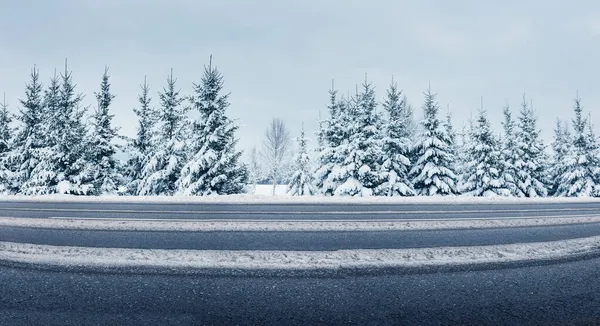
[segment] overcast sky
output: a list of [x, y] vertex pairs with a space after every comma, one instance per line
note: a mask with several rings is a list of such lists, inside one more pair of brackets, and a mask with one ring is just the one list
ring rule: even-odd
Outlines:
[[240, 120], [240, 148], [246, 149], [259, 144], [269, 119], [280, 116], [296, 135], [303, 121], [309, 132], [315, 131], [319, 110], [325, 113], [332, 77], [340, 91], [354, 90], [367, 73], [381, 99], [393, 75], [415, 108], [417, 117], [421, 116], [422, 93], [430, 82], [442, 107], [450, 106], [457, 127], [479, 108], [481, 95], [495, 127], [499, 130], [502, 107], [507, 101], [516, 113], [523, 93], [533, 99], [546, 140], [550, 141], [555, 118], [570, 118], [573, 98], [578, 90], [586, 110], [591, 111], [595, 123], [600, 125], [600, 64], [600, 5], [597, 1], [523, 0], [490, 1], [304, 0], [171, 0], [167, 1], [137, 0], [2, 0], [0, 26], [0, 91], [5, 91], [12, 110], [16, 110], [32, 65], [37, 64], [45, 83], [57, 67], [60, 71], [67, 56], [78, 90], [86, 94], [86, 102], [91, 105], [105, 65], [110, 67], [113, 90], [116, 95], [112, 109], [123, 134], [131, 136], [135, 133], [136, 120], [133, 111], [140, 85], [147, 74], [155, 100], [171, 67], [183, 94], [190, 94], [193, 82], [199, 82], [210, 53], [225, 79], [225, 90], [231, 93], [229, 115]]

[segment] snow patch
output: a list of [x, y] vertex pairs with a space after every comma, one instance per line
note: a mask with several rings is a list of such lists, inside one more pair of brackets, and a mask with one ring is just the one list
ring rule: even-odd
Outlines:
[[600, 236], [578, 239], [535, 243], [466, 247], [448, 247], [409, 249], [393, 249], [373, 250], [369, 249], [326, 251], [235, 251], [203, 250], [171, 250], [75, 247], [23, 244], [7, 242], [0, 242], [0, 260], [10, 262], [77, 267], [149, 267], [153, 268], [232, 269], [250, 270], [255, 269], [317, 269], [364, 268], [447, 266], [517, 262], [560, 259], [595, 252], [600, 248]]
[[187, 220], [126, 219], [56, 218], [22, 218], [0, 217], [0, 226], [28, 228], [42, 228], [72, 230], [134, 231], [161, 231], [174, 232], [178, 231], [197, 232], [228, 231], [236, 231], [255, 232], [260, 231], [277, 232], [300, 231], [397, 231], [430, 230], [470, 229], [551, 226], [574, 224], [600, 223], [600, 216], [582, 215], [581, 216], [557, 217], [499, 218], [419, 220], [383, 220], [371, 219], [346, 221], [342, 220], [213, 220]]

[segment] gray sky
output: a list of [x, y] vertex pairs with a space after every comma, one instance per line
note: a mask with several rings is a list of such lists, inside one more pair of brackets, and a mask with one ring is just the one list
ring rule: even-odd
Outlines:
[[295, 0], [171, 0], [167, 1], [119, 0], [0, 0], [3, 8], [0, 23], [0, 91], [5, 91], [12, 109], [17, 110], [17, 98], [22, 97], [31, 67], [36, 63], [46, 83], [55, 68], [62, 69], [64, 58], [68, 58], [78, 90], [86, 94], [86, 102], [91, 105], [105, 65], [110, 67], [113, 89], [117, 96], [112, 109], [123, 134], [134, 135], [136, 122], [133, 112], [140, 84], [147, 74], [155, 102], [169, 70], [173, 68], [183, 94], [190, 94], [193, 82], [199, 81], [210, 54], [225, 77], [225, 89], [231, 93], [229, 115], [240, 120], [240, 147], [244, 149], [259, 144], [269, 119], [275, 116], [282, 117], [296, 136], [303, 121], [310, 133], [315, 130], [319, 111], [325, 112], [332, 77], [340, 91], [352, 90], [368, 74], [381, 99], [393, 75], [415, 108], [417, 117], [421, 116], [422, 93], [430, 80], [441, 106], [450, 105], [457, 128], [479, 107], [481, 95], [495, 127], [499, 128], [502, 107], [507, 100], [516, 113], [523, 93], [532, 98], [546, 139], [550, 141], [555, 118], [570, 118], [573, 99], [577, 89], [596, 124], [600, 124], [598, 81], [600, 73], [600, 4], [596, 1], [571, 1], [549, 0], [529, 1], [425, 0], [421, 1]]

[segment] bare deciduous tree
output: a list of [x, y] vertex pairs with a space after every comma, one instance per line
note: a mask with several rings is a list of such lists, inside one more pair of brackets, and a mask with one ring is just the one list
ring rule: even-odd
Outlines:
[[257, 184], [260, 179], [263, 175], [263, 169], [260, 160], [258, 152], [255, 146], [250, 152], [250, 161], [248, 166], [250, 181], [253, 187], [253, 193], [255, 193]]
[[275, 195], [276, 188], [278, 181], [282, 175], [284, 169], [289, 162], [291, 143], [289, 132], [283, 121], [278, 118], [273, 118], [266, 131], [261, 155], [268, 170], [268, 176], [271, 180], [273, 185], [273, 195]]

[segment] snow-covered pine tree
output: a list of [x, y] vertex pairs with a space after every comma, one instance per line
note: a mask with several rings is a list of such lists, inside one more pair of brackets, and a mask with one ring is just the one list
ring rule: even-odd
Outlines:
[[4, 92], [3, 96], [3, 100], [0, 104], [0, 153], [7, 153], [10, 148], [13, 131], [11, 127], [11, 124], [13, 120], [13, 116], [9, 111], [9, 106], [6, 102], [6, 96]]
[[143, 85], [141, 85], [141, 93], [138, 97], [139, 107], [132, 109], [138, 118], [137, 132], [135, 138], [128, 143], [129, 157], [125, 173], [128, 181], [128, 194], [133, 195], [137, 195], [139, 190], [139, 184], [142, 179], [142, 173], [145, 165], [149, 159], [149, 155], [153, 148], [152, 137], [157, 119], [156, 112], [151, 106], [150, 88], [145, 77]]
[[518, 190], [516, 183], [518, 170], [515, 168], [515, 164], [519, 158], [518, 154], [516, 136], [516, 127], [514, 119], [512, 118], [512, 114], [508, 105], [506, 105], [503, 110], [504, 119], [502, 122], [503, 131], [502, 144], [502, 171], [503, 177], [506, 183], [506, 187], [510, 190], [512, 196], [518, 196]]
[[600, 167], [595, 136], [591, 127], [591, 122], [583, 116], [583, 109], [581, 105], [581, 100], [578, 95], [574, 101], [574, 110], [575, 116], [572, 122], [573, 126], [572, 147], [571, 153], [564, 159], [565, 163], [564, 172], [561, 176], [556, 192], [555, 196], [578, 197], [587, 197], [597, 195], [597, 188], [600, 183], [600, 178], [598, 168]]
[[234, 121], [227, 117], [226, 110], [230, 104], [228, 100], [229, 94], [222, 94], [224, 80], [217, 67], [212, 65], [212, 55], [209, 64], [205, 69], [204, 74], [199, 84], [194, 84], [195, 95], [191, 98], [192, 108], [200, 113], [200, 120], [193, 123], [192, 138], [188, 144], [192, 152], [192, 157], [183, 167], [178, 184], [178, 193], [186, 195], [221, 195], [238, 194], [244, 192], [248, 176], [247, 167], [239, 162], [242, 152], [235, 149], [238, 142], [235, 133], [239, 128]]
[[[452, 123], [452, 115], [449, 106], [445, 118], [446, 118], [443, 123], [443, 127], [449, 142], [450, 152], [454, 154], [450, 162], [451, 170], [457, 173], [459, 167], [459, 163], [457, 157], [458, 146], [457, 144], [458, 140], [457, 139], [457, 135]], [[458, 173], [457, 176], [458, 178]]]
[[97, 107], [92, 119], [92, 126], [88, 143], [86, 173], [87, 182], [91, 187], [90, 191], [92, 195], [96, 195], [107, 194], [112, 195], [116, 194], [122, 177], [118, 171], [117, 161], [114, 156], [117, 151], [117, 149], [113, 141], [117, 135], [118, 129], [112, 126], [112, 122], [113, 114], [110, 114], [109, 108], [115, 96], [111, 91], [109, 78], [108, 67], [106, 67], [102, 76], [100, 87], [100, 91], [95, 93], [97, 103]]
[[12, 172], [8, 164], [7, 159], [10, 153], [12, 144], [12, 136], [13, 132], [11, 125], [13, 118], [8, 108], [9, 107], [6, 101], [6, 97], [4, 93], [2, 103], [0, 103], [0, 194], [5, 194], [9, 193], [9, 186], [12, 179]]
[[65, 62], [65, 72], [61, 76], [61, 84], [58, 99], [58, 105], [54, 129], [51, 133], [52, 138], [57, 139], [57, 144], [53, 154], [55, 154], [54, 161], [56, 164], [57, 188], [57, 193], [79, 195], [89, 195], [92, 191], [92, 187], [86, 183], [85, 167], [86, 167], [87, 152], [86, 147], [88, 143], [86, 126], [83, 122], [83, 118], [86, 112], [85, 108], [80, 107], [84, 96], [75, 92], [76, 85], [72, 82], [72, 75]]
[[569, 128], [567, 124], [563, 122], [557, 118], [554, 130], [554, 140], [552, 144], [553, 154], [550, 174], [553, 182], [549, 193], [554, 196], [558, 196], [562, 195], [559, 190], [562, 182], [561, 178], [569, 170], [569, 159], [573, 157], [573, 151], [572, 146], [573, 142]]
[[516, 154], [515, 169], [517, 170], [516, 181], [516, 195], [520, 197], [543, 197], [547, 196], [547, 190], [544, 182], [546, 179], [546, 173], [545, 168], [547, 163], [545, 153], [545, 147], [540, 136], [540, 130], [537, 129], [537, 119], [533, 107], [527, 103], [524, 95], [518, 123], [518, 129], [516, 135]]
[[186, 139], [183, 138], [183, 130], [185, 126], [186, 115], [187, 109], [181, 106], [183, 99], [179, 95], [180, 91], [176, 89], [176, 80], [171, 69], [171, 74], [168, 76], [166, 85], [161, 93], [159, 91], [160, 107], [157, 113], [158, 120], [156, 127], [155, 137], [149, 159], [147, 161], [142, 172], [142, 179], [139, 184], [138, 194], [143, 196], [156, 195], [173, 195], [177, 190], [177, 180], [179, 180], [181, 169], [186, 161], [185, 143]]
[[298, 152], [294, 160], [294, 169], [295, 171], [288, 186], [287, 193], [294, 196], [314, 195], [316, 191], [315, 191], [312, 178], [310, 171], [310, 159], [307, 148], [307, 140], [305, 136], [304, 126], [303, 123], [300, 136], [297, 140], [298, 142]]
[[418, 195], [453, 195], [458, 194], [457, 187], [457, 177], [451, 166], [454, 159], [455, 155], [452, 151], [451, 143], [441, 125], [438, 115], [439, 107], [435, 100], [436, 94], [432, 93], [430, 87], [425, 93], [425, 102], [423, 106], [424, 114], [424, 119], [421, 123], [421, 135], [415, 147], [415, 155], [418, 157], [409, 174], [412, 179], [414, 189]]
[[381, 124], [376, 110], [377, 104], [375, 97], [374, 87], [365, 78], [361, 93], [357, 92], [354, 102], [348, 111], [349, 126], [348, 144], [335, 153], [343, 159], [342, 163], [333, 174], [334, 180], [338, 185], [334, 192], [335, 195], [346, 196], [358, 196], [362, 197], [375, 195], [378, 188], [383, 182], [384, 178], [379, 172], [380, 162], [382, 155], [382, 139], [378, 128]]
[[472, 161], [470, 154], [470, 148], [472, 148], [472, 135], [474, 130], [473, 126], [473, 122], [471, 118], [469, 118], [468, 123], [463, 125], [457, 134], [456, 155], [455, 163], [456, 161], [456, 168], [455, 172], [458, 180], [457, 189], [460, 194], [463, 190], [464, 189], [470, 175], [468, 168], [468, 163]]
[[322, 149], [317, 154], [317, 167], [314, 174], [315, 187], [318, 192], [327, 196], [332, 196], [339, 183], [335, 180], [335, 176], [344, 157], [341, 151], [342, 147], [346, 146], [348, 141], [348, 124], [349, 120], [348, 113], [348, 102], [342, 98], [341, 100], [337, 98], [337, 93], [332, 82], [332, 87], [329, 92], [330, 98], [330, 103], [328, 106], [328, 118], [320, 122], [320, 128], [317, 135], [320, 140]]
[[34, 66], [30, 75], [30, 82], [26, 85], [25, 98], [20, 100], [21, 108], [16, 118], [20, 125], [13, 140], [11, 153], [8, 156], [8, 163], [11, 167], [12, 177], [9, 188], [11, 193], [35, 194], [34, 189], [29, 189], [27, 184], [31, 177], [33, 171], [41, 161], [41, 155], [40, 150], [44, 145], [45, 137], [43, 133], [44, 106], [43, 105], [43, 87], [39, 78], [39, 70]]
[[600, 146], [598, 136], [596, 135], [590, 114], [587, 120], [588, 120], [586, 136], [588, 145], [588, 151], [590, 159], [589, 165], [588, 169], [589, 169], [591, 175], [595, 182], [595, 186], [590, 193], [590, 196], [595, 197], [600, 197]]
[[462, 190], [463, 194], [481, 197], [509, 196], [510, 192], [506, 185], [502, 172], [502, 156], [501, 147], [498, 140], [491, 130], [490, 124], [487, 118], [487, 113], [484, 109], [480, 109], [475, 128], [472, 134], [473, 139], [470, 154], [472, 161], [467, 164], [466, 171], [468, 176]]
[[409, 158], [411, 147], [411, 113], [408, 109], [405, 99], [402, 95], [402, 91], [398, 89], [397, 83], [393, 81], [387, 91], [387, 97], [383, 104], [383, 108], [387, 113], [387, 120], [382, 130], [383, 136], [381, 173], [384, 181], [377, 189], [377, 194], [387, 196], [414, 196], [414, 191], [408, 176], [411, 166]]
[[41, 128], [42, 133], [45, 135], [44, 140], [44, 146], [38, 150], [40, 154], [40, 162], [33, 170], [29, 179], [23, 187], [28, 190], [28, 194], [50, 194], [58, 192], [59, 160], [58, 145], [63, 134], [55, 127], [62, 124], [62, 112], [60, 104], [60, 99], [61, 81], [55, 70], [54, 74], [47, 88], [44, 93], [44, 110]]

